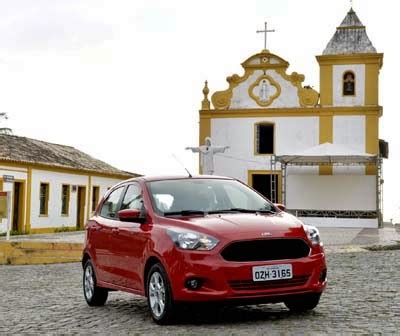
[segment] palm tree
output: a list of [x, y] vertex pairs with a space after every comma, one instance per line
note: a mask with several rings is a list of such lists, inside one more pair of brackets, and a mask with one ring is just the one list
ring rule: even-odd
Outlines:
[[[0, 128], [0, 134], [12, 134], [12, 130], [10, 128], [2, 127], [4, 128]], [[8, 118], [7, 113], [5, 112], [0, 112], [0, 120], [2, 119], [7, 120]]]

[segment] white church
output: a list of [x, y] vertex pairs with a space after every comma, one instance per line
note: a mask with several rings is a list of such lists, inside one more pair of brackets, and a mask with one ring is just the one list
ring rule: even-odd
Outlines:
[[211, 138], [214, 145], [225, 148], [214, 155], [213, 174], [234, 177], [248, 184], [275, 203], [284, 203], [287, 209], [306, 223], [318, 226], [376, 228], [382, 224], [382, 158], [388, 157], [388, 144], [379, 138], [379, 121], [383, 111], [378, 100], [379, 73], [383, 62], [383, 53], [378, 53], [367, 36], [366, 28], [351, 8], [320, 56], [315, 56], [320, 68], [320, 92], [302, 85], [305, 76], [297, 72], [287, 73], [289, 62], [265, 49], [242, 62], [243, 75], [235, 74], [227, 78], [229, 88], [212, 93], [211, 103], [208, 98], [209, 91], [207, 83], [203, 91], [204, 97], [199, 115], [200, 119], [199, 144], [204, 145], [206, 138]]

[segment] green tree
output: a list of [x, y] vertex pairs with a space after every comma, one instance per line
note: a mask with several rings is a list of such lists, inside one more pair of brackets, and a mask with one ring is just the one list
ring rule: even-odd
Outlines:
[[[12, 130], [10, 128], [2, 127], [0, 129], [0, 134], [12, 134]], [[8, 118], [7, 113], [5, 112], [0, 112], [0, 120], [7, 120]]]

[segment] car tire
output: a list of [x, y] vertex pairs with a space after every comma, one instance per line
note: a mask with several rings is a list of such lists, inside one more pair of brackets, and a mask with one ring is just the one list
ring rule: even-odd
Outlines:
[[298, 295], [286, 300], [284, 303], [289, 310], [296, 313], [305, 312], [313, 309], [318, 305], [321, 295], [321, 293], [311, 293], [313, 294]]
[[108, 297], [108, 290], [97, 286], [97, 282], [95, 273], [93, 265], [91, 260], [87, 260], [84, 266], [83, 275], [83, 288], [84, 296], [86, 301], [89, 306], [100, 306], [104, 305]]
[[148, 305], [150, 311], [153, 319], [157, 324], [164, 325], [173, 323], [176, 317], [177, 305], [173, 299], [171, 287], [167, 274], [164, 268], [160, 263], [156, 263], [149, 270], [146, 283], [146, 290]]

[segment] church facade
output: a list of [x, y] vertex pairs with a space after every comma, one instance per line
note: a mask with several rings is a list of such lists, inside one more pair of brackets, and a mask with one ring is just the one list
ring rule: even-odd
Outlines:
[[[316, 56], [320, 69], [320, 92], [303, 85], [304, 75], [296, 72], [287, 73], [289, 62], [265, 49], [242, 62], [244, 74], [227, 77], [229, 86], [226, 90], [214, 92], [209, 102], [208, 98], [209, 90], [206, 83], [200, 116], [199, 143], [204, 144], [205, 138], [210, 137], [215, 145], [230, 147], [223, 153], [215, 154], [214, 174], [234, 177], [245, 182], [276, 203], [284, 202], [288, 210], [296, 214], [306, 223], [322, 226], [363, 227], [378, 227], [381, 220], [381, 193], [379, 135], [379, 120], [382, 115], [382, 108], [379, 104], [378, 95], [379, 74], [383, 61], [383, 54], [376, 51], [368, 37], [365, 27], [351, 8], [321, 55]], [[309, 159], [298, 162], [301, 156]]]

